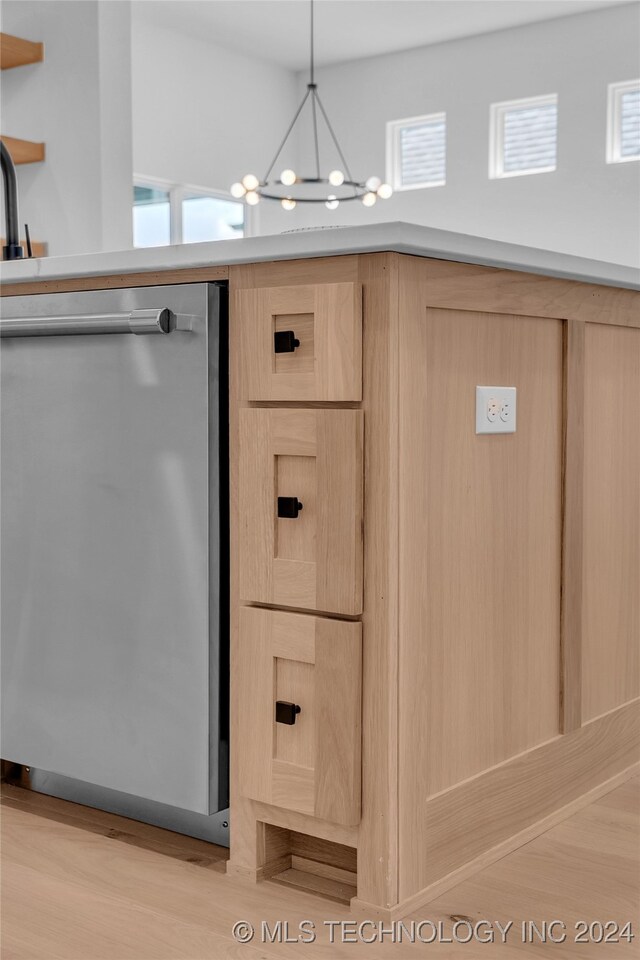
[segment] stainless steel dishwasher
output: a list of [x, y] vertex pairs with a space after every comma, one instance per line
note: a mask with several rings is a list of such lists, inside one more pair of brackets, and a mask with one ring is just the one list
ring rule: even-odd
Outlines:
[[228, 799], [228, 557], [226, 288], [222, 284], [192, 284], [4, 298], [0, 323], [2, 730], [1, 757], [30, 767], [34, 788], [225, 842]]

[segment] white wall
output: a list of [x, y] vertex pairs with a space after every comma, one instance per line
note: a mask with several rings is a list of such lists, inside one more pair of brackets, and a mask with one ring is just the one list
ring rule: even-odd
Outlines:
[[21, 223], [29, 222], [33, 239], [47, 241], [51, 255], [130, 247], [131, 243], [131, 182], [130, 3], [89, 0], [2, 0], [2, 31], [45, 43], [45, 62], [3, 71], [1, 100], [2, 130], [9, 135], [46, 143], [46, 162], [18, 167]]
[[134, 9], [132, 28], [134, 170], [136, 174], [176, 183], [227, 191], [232, 183], [250, 171], [261, 177], [293, 113], [297, 92], [295, 75], [282, 67], [225, 49], [208, 40], [199, 40], [153, 25], [144, 17], [137, 16]]
[[[605, 164], [605, 142], [607, 83], [640, 77], [640, 6], [633, 4], [582, 14], [409, 51], [332, 66], [317, 71], [319, 90], [355, 176], [385, 175], [385, 121], [446, 110], [447, 114], [447, 186], [395, 193], [394, 197], [368, 211], [355, 201], [331, 213], [322, 206], [285, 213], [271, 206], [261, 216], [265, 232], [306, 225], [401, 220], [627, 264], [640, 263], [640, 163]], [[559, 147], [557, 172], [497, 180], [488, 179], [489, 106], [493, 102], [556, 92], [559, 97]], [[299, 76], [299, 90], [303, 92], [307, 77]]]
[[[639, 76], [639, 5], [625, 5], [405, 52], [319, 69], [320, 92], [356, 175], [385, 174], [385, 121], [445, 109], [448, 119], [448, 181], [445, 187], [400, 193], [370, 210], [348, 203], [332, 213], [319, 206], [284, 213], [277, 205], [261, 203], [257, 226], [263, 234], [313, 224], [352, 223], [401, 219], [628, 264], [640, 261], [640, 163], [605, 164], [606, 84]], [[196, 40], [131, 16], [126, 0], [2, 0], [2, 30], [46, 42], [45, 63], [2, 72], [2, 128], [7, 134], [47, 142], [47, 162], [18, 168], [22, 221], [29, 220], [34, 238], [48, 240], [52, 254], [128, 247], [131, 243], [131, 173], [222, 190], [245, 172], [263, 173], [293, 113], [307, 80], [278, 66], [227, 50], [206, 39]], [[559, 167], [554, 173], [492, 181], [488, 179], [488, 123], [490, 102], [552, 92], [559, 94]], [[276, 166], [301, 168], [295, 141]], [[133, 99], [133, 163], [131, 159], [131, 95]]]

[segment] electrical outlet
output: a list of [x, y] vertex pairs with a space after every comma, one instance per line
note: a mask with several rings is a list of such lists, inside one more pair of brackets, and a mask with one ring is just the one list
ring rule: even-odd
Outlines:
[[501, 414], [501, 404], [498, 398], [494, 396], [488, 399], [486, 406], [486, 419], [493, 424]]
[[516, 387], [486, 386], [476, 386], [476, 434], [514, 433], [516, 429]]

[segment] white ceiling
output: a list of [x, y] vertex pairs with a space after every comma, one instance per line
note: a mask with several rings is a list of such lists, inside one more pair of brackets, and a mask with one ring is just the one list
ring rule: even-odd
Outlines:
[[[594, 10], [636, 0], [315, 0], [316, 63], [327, 64], [372, 56]], [[133, 0], [134, 17], [139, 21], [152, 23], [202, 39], [210, 40], [250, 56], [272, 61], [292, 70], [305, 69], [308, 63], [309, 25], [309, 0]]]

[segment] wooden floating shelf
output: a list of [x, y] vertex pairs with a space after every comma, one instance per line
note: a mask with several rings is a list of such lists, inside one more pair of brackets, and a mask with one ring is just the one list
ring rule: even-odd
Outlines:
[[40, 42], [34, 42], [4, 33], [0, 33], [0, 66], [2, 70], [33, 63], [42, 62], [44, 57], [44, 45]]
[[[2, 70], [29, 64], [41, 62], [44, 57], [44, 43], [31, 41], [5, 33], [0, 32], [0, 66]], [[4, 136], [0, 137], [8, 149], [15, 165], [45, 161], [45, 144]]]
[[[40, 258], [48, 256], [48, 247], [47, 243], [32, 240], [32, 246], [33, 258]], [[19, 242], [22, 247], [26, 258], [27, 245], [26, 241], [23, 237]], [[1, 250], [6, 244], [6, 238], [0, 236], [0, 257], [1, 255]]]
[[15, 164], [24, 164], [44, 161], [45, 157], [45, 144], [24, 140], [3, 135], [0, 138], [4, 142]]

